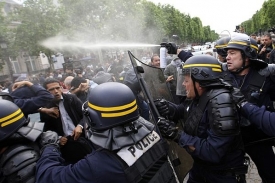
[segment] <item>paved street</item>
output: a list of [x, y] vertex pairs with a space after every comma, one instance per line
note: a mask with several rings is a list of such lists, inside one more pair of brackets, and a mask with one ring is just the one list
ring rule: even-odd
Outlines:
[[[257, 169], [254, 163], [251, 161], [250, 168], [249, 166], [247, 177], [247, 183], [261, 183], [261, 180], [258, 174]], [[273, 150], [275, 154], [275, 149], [273, 146]]]
[[254, 163], [251, 161], [250, 164], [247, 175], [247, 183], [261, 183], [261, 179], [258, 174], [257, 169]]

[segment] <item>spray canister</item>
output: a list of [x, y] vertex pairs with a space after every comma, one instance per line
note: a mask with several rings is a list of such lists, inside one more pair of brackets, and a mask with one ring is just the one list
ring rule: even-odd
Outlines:
[[165, 44], [161, 44], [160, 51], [160, 68], [165, 68], [167, 64], [166, 57], [166, 53], [167, 51], [165, 47]]

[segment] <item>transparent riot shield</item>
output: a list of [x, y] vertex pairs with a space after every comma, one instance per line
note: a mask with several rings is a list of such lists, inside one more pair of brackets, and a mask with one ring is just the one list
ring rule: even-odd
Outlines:
[[[134, 69], [141, 87], [143, 95], [150, 107], [150, 111], [152, 116], [151, 121], [152, 123], [156, 124], [160, 116], [155, 105], [154, 104], [154, 100], [159, 99], [164, 99], [173, 102], [173, 99], [169, 89], [166, 83], [166, 80], [163, 73], [162, 69], [150, 66], [145, 64], [139, 60], [129, 51], [128, 52], [129, 56]], [[169, 150], [168, 155], [177, 176], [179, 182], [183, 182], [186, 175], [191, 168], [193, 163], [191, 156], [185, 151], [185, 149], [180, 147], [177, 143], [168, 140]], [[178, 123], [178, 128], [182, 128], [181, 123]]]
[[186, 96], [186, 92], [185, 87], [184, 88], [182, 84], [184, 80], [184, 75], [182, 71], [182, 68], [178, 68], [177, 71], [177, 84], [176, 91], [176, 95], [181, 96]]

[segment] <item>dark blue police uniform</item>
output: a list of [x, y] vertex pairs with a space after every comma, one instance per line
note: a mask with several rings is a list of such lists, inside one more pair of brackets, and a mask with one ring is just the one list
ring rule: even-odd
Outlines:
[[[241, 122], [243, 126], [241, 129], [243, 140], [245, 144], [245, 152], [248, 154], [255, 164], [257, 166], [258, 172], [264, 182], [269, 182], [275, 179], [275, 157], [272, 146], [275, 145], [270, 141], [265, 141], [258, 143], [256, 142], [265, 139], [270, 139], [270, 137], [262, 131], [257, 128], [254, 124], [250, 125], [250, 122], [243, 118], [242, 118]], [[258, 106], [264, 105], [270, 111], [274, 111], [273, 104], [275, 94], [274, 90], [275, 86], [270, 76], [268, 77], [263, 76], [259, 75], [257, 70], [250, 68], [249, 73], [245, 76], [239, 76], [228, 72], [229, 77], [231, 78], [231, 82], [234, 87], [240, 88], [242, 93], [248, 101]]]
[[267, 111], [265, 106], [259, 107], [250, 103], [246, 103], [246, 104], [242, 106], [242, 111], [245, 117], [252, 123], [258, 127], [256, 128], [258, 128], [268, 135], [273, 136], [275, 136], [275, 113], [273, 112]]
[[[194, 86], [196, 81], [206, 90], [199, 96], [196, 87], [194, 90], [196, 97], [192, 99], [191, 105], [186, 105], [188, 102], [177, 105], [169, 102], [169, 119], [176, 121], [184, 119], [186, 114], [184, 111], [187, 111], [187, 118], [184, 123], [184, 131], [182, 131], [179, 138], [177, 137], [179, 145], [187, 150], [193, 158], [194, 162], [193, 166], [189, 173], [189, 178], [188, 183], [209, 182], [216, 182], [235, 183], [244, 181], [244, 174], [237, 171], [238, 167], [239, 168], [245, 171], [247, 167], [244, 166], [244, 150], [242, 141], [239, 132], [240, 128], [239, 127], [237, 109], [233, 103], [230, 91], [225, 86], [226, 84], [220, 81], [219, 78], [222, 74], [222, 70], [210, 68], [212, 67], [221, 68], [218, 60], [208, 56], [192, 56], [192, 54], [187, 52], [181, 51], [178, 56], [181, 59], [186, 61], [183, 68], [184, 75], [190, 75]], [[236, 177], [240, 178], [238, 181]]]
[[[103, 151], [94, 151], [83, 159], [76, 163], [72, 165], [68, 166], [63, 166], [64, 159], [62, 158], [60, 153], [55, 146], [50, 146], [45, 148], [41, 157], [37, 163], [36, 182], [43, 183], [55, 182], [62, 183], [71, 183], [75, 182], [88, 183], [112, 183], [116, 182], [123, 183], [127, 183], [126, 177], [123, 170], [122, 166], [114, 160], [107, 152]], [[53, 171], [45, 171], [50, 168]]]
[[[205, 110], [202, 118], [198, 125], [197, 136], [193, 136], [188, 134], [184, 132], [182, 133], [178, 144], [182, 147], [186, 149], [190, 154], [194, 160], [194, 164], [192, 168], [189, 173], [189, 182], [198, 182], [202, 181], [207, 180], [211, 182], [236, 182], [236, 176], [226, 171], [234, 167], [242, 167], [244, 160], [244, 152], [242, 146], [241, 139], [239, 135], [227, 136], [221, 136], [216, 134], [211, 128], [209, 123], [208, 114], [207, 110]], [[185, 105], [181, 104], [176, 107], [176, 111], [174, 120], [179, 117], [183, 115], [184, 106]], [[192, 152], [187, 146], [195, 146], [195, 151]], [[191, 111], [196, 110], [194, 104], [189, 110]]]

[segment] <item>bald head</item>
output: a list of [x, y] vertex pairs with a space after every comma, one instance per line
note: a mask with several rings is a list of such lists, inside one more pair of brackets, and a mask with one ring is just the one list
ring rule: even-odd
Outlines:
[[65, 84], [66, 89], [70, 90], [71, 86], [71, 81], [75, 78], [73, 76], [69, 76], [67, 77], [66, 77], [64, 81], [64, 86]]

